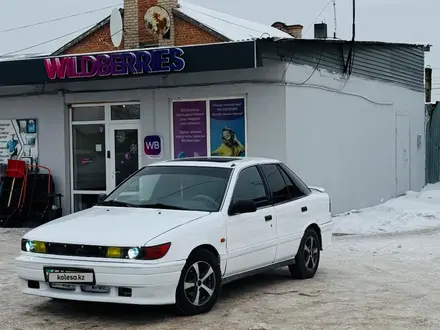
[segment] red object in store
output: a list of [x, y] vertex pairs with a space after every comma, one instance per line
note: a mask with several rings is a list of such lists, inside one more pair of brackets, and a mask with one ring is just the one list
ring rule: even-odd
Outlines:
[[19, 160], [13, 160], [9, 159], [8, 162], [7, 168], [5, 172], [6, 176], [16, 178], [22, 178], [26, 173], [26, 165], [25, 161]]

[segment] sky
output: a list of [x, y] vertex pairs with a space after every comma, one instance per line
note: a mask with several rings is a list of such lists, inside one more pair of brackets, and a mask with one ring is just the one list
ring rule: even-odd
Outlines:
[[[50, 53], [71, 40], [92, 25], [110, 14], [113, 7], [122, 7], [123, 0], [77, 0], [73, 1], [61, 0], [19, 0], [5, 1], [0, 16], [0, 57], [8, 54], [35, 53]], [[362, 40], [432, 44], [431, 52], [426, 54], [426, 65], [430, 65], [433, 69], [434, 88], [439, 88], [433, 91], [433, 100], [440, 100], [440, 68], [440, 34], [436, 32], [437, 13], [440, 9], [440, 1], [436, 0], [356, 0], [356, 39]], [[333, 35], [334, 27], [334, 19], [333, 4], [326, 0], [273, 0], [268, 2], [261, 0], [187, 0], [187, 2], [253, 21], [269, 25], [276, 21], [281, 21], [287, 24], [300, 24], [304, 26], [304, 38], [313, 38], [313, 22], [327, 22], [329, 36]], [[352, 17], [352, 0], [336, 0], [337, 37], [343, 39], [351, 39]], [[88, 14], [61, 20], [55, 22], [12, 31], [4, 31], [21, 26], [79, 13], [96, 10], [104, 7], [110, 7]], [[317, 15], [325, 8], [324, 12], [316, 19]], [[51, 42], [55, 37], [60, 39]], [[37, 47], [32, 47], [42, 43]]]

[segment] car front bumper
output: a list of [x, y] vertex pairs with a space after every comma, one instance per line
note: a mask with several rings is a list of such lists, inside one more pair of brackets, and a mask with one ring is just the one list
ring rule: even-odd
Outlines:
[[[84, 301], [146, 305], [166, 305], [175, 303], [175, 293], [185, 261], [159, 264], [128, 263], [124, 262], [89, 261], [70, 259], [43, 257], [22, 253], [15, 261], [18, 276], [23, 287], [23, 292], [27, 294], [60, 299]], [[96, 286], [105, 286], [110, 292], [84, 292], [81, 285], [76, 285], [73, 291], [51, 287], [44, 277], [43, 267], [68, 267], [93, 269], [95, 274]], [[131, 296], [121, 296], [121, 289], [131, 291]]]

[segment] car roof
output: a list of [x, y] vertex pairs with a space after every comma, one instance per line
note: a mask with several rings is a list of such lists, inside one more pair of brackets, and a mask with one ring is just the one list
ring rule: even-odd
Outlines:
[[280, 161], [275, 159], [254, 157], [230, 157], [213, 156], [209, 157], [191, 157], [187, 158], [175, 159], [153, 163], [147, 166], [179, 166], [206, 167], [229, 168], [233, 168], [237, 167], [241, 168], [253, 165], [263, 164], [270, 163], [279, 163]]

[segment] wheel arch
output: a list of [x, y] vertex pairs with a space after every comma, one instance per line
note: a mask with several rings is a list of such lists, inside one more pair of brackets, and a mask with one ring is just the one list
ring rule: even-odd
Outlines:
[[305, 232], [310, 229], [314, 230], [317, 233], [319, 241], [320, 250], [323, 250], [322, 240], [322, 236], [320, 227], [315, 223], [311, 223], [306, 229]]
[[201, 249], [205, 250], [213, 254], [219, 262], [220, 264], [220, 255], [218, 251], [213, 245], [207, 244], [203, 244], [196, 247], [190, 252], [189, 256], [190, 256], [197, 251]]

